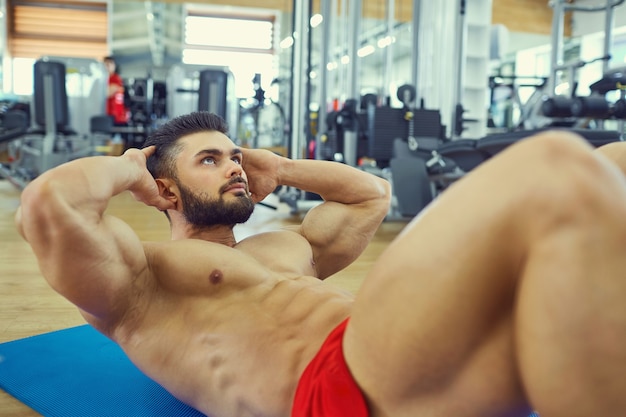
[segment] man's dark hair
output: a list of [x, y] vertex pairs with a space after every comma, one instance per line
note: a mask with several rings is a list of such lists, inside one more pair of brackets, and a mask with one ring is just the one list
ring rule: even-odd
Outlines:
[[176, 117], [160, 127], [149, 136], [144, 143], [144, 147], [155, 146], [157, 150], [147, 159], [147, 168], [154, 178], [159, 178], [164, 177], [177, 179], [177, 175], [175, 162], [176, 158], [180, 151], [182, 146], [178, 141], [179, 138], [195, 133], [207, 131], [217, 131], [226, 134], [228, 130], [228, 126], [224, 119], [213, 113], [206, 111], [200, 111]]

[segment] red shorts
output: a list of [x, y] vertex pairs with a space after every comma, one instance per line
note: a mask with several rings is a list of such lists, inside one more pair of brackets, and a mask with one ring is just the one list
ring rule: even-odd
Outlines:
[[306, 368], [301, 377], [297, 387], [291, 417], [368, 417], [368, 412], [365, 400], [361, 391], [354, 380], [348, 368], [343, 355], [342, 342], [345, 329], [349, 319], [346, 319], [331, 332], [317, 354]]

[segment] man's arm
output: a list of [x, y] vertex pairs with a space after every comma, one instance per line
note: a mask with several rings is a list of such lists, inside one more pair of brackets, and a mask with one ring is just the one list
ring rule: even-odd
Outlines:
[[323, 198], [324, 202], [309, 211], [302, 222], [299, 231], [312, 245], [318, 276], [323, 279], [344, 268], [354, 261], [365, 248], [388, 212], [391, 195], [391, 188], [388, 181], [344, 164], [326, 161], [284, 158], [267, 151], [253, 150], [244, 150], [243, 166], [248, 178], [253, 198], [257, 201], [263, 198], [278, 185], [290, 186], [318, 194]]
[[103, 215], [110, 198], [128, 189], [139, 199], [158, 208], [167, 208], [167, 201], [159, 197], [157, 185], [145, 168], [145, 161], [152, 149], [144, 151], [132, 149], [120, 157], [92, 157], [79, 159], [62, 165], [44, 173], [29, 184], [22, 193], [21, 205], [16, 216], [16, 224], [21, 234], [30, 244], [38, 260], [42, 273], [53, 288], [80, 308], [104, 323], [111, 324], [121, 319], [128, 306], [128, 302], [134, 280], [140, 278], [147, 268], [147, 263], [141, 242], [129, 226], [118, 219]]

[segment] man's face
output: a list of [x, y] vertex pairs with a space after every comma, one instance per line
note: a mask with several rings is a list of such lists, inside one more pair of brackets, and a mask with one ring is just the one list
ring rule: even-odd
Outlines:
[[115, 72], [116, 66], [115, 62], [111, 60], [105, 60], [104, 63], [107, 70], [110, 74], [114, 72]]
[[189, 135], [180, 139], [184, 146], [177, 160], [177, 166], [178, 178], [176, 182], [179, 190], [182, 207], [182, 213], [190, 224], [201, 228], [219, 225], [233, 225], [247, 221], [254, 209], [254, 203], [249, 194], [246, 175], [242, 168], [242, 154], [239, 148], [234, 145], [230, 139], [220, 132], [202, 132]]

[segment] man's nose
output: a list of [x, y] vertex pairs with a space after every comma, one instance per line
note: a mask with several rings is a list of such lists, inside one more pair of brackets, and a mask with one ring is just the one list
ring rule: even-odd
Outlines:
[[230, 160], [228, 167], [228, 176], [231, 177], [236, 176], [240, 176], [243, 171], [241, 164], [235, 161]]

